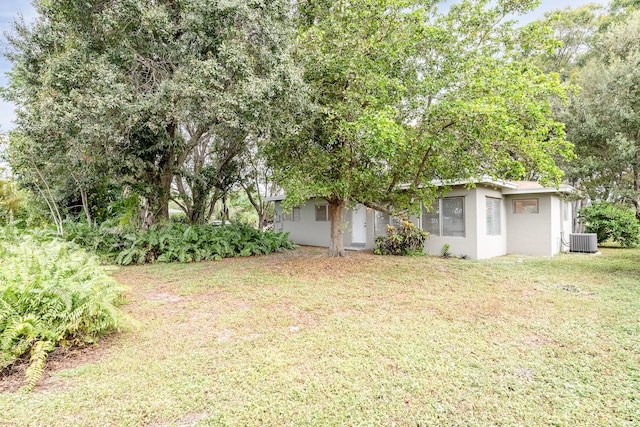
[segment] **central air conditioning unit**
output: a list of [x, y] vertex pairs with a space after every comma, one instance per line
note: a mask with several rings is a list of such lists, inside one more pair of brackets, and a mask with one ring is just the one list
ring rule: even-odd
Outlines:
[[597, 238], [597, 234], [593, 233], [578, 233], [569, 235], [570, 241], [570, 252], [587, 253], [596, 253], [598, 249]]

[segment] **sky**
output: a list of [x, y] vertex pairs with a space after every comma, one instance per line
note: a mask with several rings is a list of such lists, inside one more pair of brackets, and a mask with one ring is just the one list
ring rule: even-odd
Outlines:
[[[27, 22], [31, 22], [36, 17], [36, 13], [31, 5], [31, 0], [0, 0], [0, 32], [3, 34], [11, 28], [11, 24], [18, 15], [22, 14]], [[534, 11], [521, 18], [522, 22], [529, 22], [543, 17], [544, 13], [551, 10], [562, 9], [568, 7], [575, 7], [589, 3], [595, 3], [606, 4], [608, 0], [542, 0], [541, 5]], [[13, 127], [12, 123], [15, 117], [14, 109], [14, 105], [0, 100], [0, 132], [10, 131]], [[11, 63], [3, 57], [0, 57], [0, 87], [6, 86], [7, 82], [6, 74], [11, 68]], [[445, 0], [440, 8], [441, 10], [451, 4], [459, 0]], [[6, 43], [2, 35], [2, 48]]]

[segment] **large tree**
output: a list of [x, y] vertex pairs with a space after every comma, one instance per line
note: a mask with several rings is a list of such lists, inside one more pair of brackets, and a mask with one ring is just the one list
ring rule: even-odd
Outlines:
[[[272, 123], [281, 124], [273, 109], [295, 85], [295, 71], [289, 60], [289, 6], [287, 1], [237, 0], [214, 2], [203, 0], [69, 0], [58, 2], [36, 0], [34, 4], [40, 16], [31, 26], [19, 21], [9, 39], [11, 46], [8, 56], [14, 63], [6, 96], [18, 105], [17, 131], [35, 147], [32, 153], [57, 153], [58, 157], [67, 157], [66, 169], [91, 174], [105, 165], [111, 177], [126, 182], [148, 201], [148, 208], [155, 219], [167, 218], [171, 186], [176, 172], [185, 177], [185, 161], [197, 162], [193, 153], [205, 143], [225, 135], [264, 131]], [[193, 130], [188, 139], [183, 131], [187, 125]], [[196, 209], [195, 220], [201, 221], [201, 209]], [[209, 193], [194, 191], [189, 196]], [[236, 148], [224, 155], [235, 155]], [[84, 181], [77, 179], [80, 190]], [[202, 201], [190, 201], [197, 206]]]
[[550, 118], [550, 99], [564, 94], [557, 79], [515, 59], [523, 49], [551, 48], [539, 27], [531, 26], [519, 31], [504, 17], [531, 9], [536, 1], [506, 0], [492, 2], [488, 0], [468, 1], [453, 5], [445, 16], [438, 12], [433, 1], [381, 0], [308, 0], [298, 2], [297, 15], [299, 32], [296, 49], [315, 108], [307, 118], [306, 126], [295, 137], [274, 139], [270, 146], [270, 160], [287, 194], [287, 203], [296, 205], [312, 195], [328, 200], [331, 224], [330, 255], [343, 256], [344, 208], [359, 202], [382, 211], [391, 205], [398, 209], [412, 209], [422, 200], [428, 205], [435, 195], [433, 180], [464, 180], [486, 175], [504, 178], [534, 177], [558, 183], [562, 172], [554, 165], [553, 157], [570, 155], [570, 145], [563, 140], [563, 126]]
[[183, 152], [184, 159], [177, 161], [181, 166], [178, 170], [174, 181], [175, 187], [173, 199], [182, 209], [191, 223], [201, 224], [206, 222], [212, 217], [216, 203], [225, 196], [240, 179], [239, 174], [238, 157], [245, 150], [246, 140], [246, 132], [235, 130], [229, 132], [213, 134], [186, 126], [183, 131], [189, 144], [194, 144], [192, 149]]
[[551, 51], [545, 52], [533, 52], [539, 56], [533, 56], [528, 52], [523, 52], [533, 63], [545, 71], [558, 73], [563, 82], [567, 82], [574, 78], [578, 69], [584, 65], [593, 51], [595, 41], [599, 34], [600, 30], [608, 25], [610, 18], [603, 6], [594, 4], [588, 4], [575, 8], [567, 8], [546, 13], [543, 23], [535, 22], [531, 25], [537, 26], [543, 24], [553, 31], [553, 37], [559, 41], [557, 47]]
[[568, 107], [560, 111], [558, 117], [567, 123], [568, 138], [575, 143], [578, 160], [572, 173], [580, 182], [581, 187], [595, 200], [621, 201], [633, 205], [640, 220], [640, 12], [636, 12], [612, 26], [600, 37], [588, 62], [578, 73], [574, 82], [581, 87], [572, 97]]

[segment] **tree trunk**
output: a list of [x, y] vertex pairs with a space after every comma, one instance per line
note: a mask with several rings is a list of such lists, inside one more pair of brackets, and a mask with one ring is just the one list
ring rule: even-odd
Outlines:
[[257, 193], [257, 198], [254, 198], [250, 187], [241, 182], [241, 185], [245, 192], [251, 204], [254, 208], [258, 216], [258, 228], [261, 232], [264, 229], [267, 209], [267, 203], [264, 203], [259, 193]]
[[147, 181], [154, 190], [145, 192], [144, 196], [148, 201], [148, 207], [151, 217], [152, 224], [160, 221], [168, 220], [169, 216], [168, 206], [170, 198], [171, 186], [173, 179], [173, 174], [174, 170], [173, 165], [169, 157], [173, 155], [170, 149], [170, 153], [166, 154], [161, 162], [155, 169], [147, 172]]
[[346, 254], [344, 247], [344, 241], [343, 237], [344, 233], [344, 214], [345, 202], [346, 201], [339, 199], [329, 201], [330, 231], [330, 237], [329, 256], [334, 257], [344, 257]]
[[72, 173], [71, 175], [78, 187], [80, 193], [82, 205], [84, 210], [86, 219], [89, 227], [92, 227], [93, 223], [92, 219], [88, 200], [88, 196], [86, 192], [74, 174]]
[[580, 220], [578, 216], [578, 212], [586, 205], [586, 202], [583, 198], [572, 203], [572, 232], [577, 233], [584, 233], [585, 229], [584, 224]]
[[169, 219], [169, 212], [168, 208], [170, 197], [170, 189], [172, 176], [164, 175], [162, 176], [160, 192], [155, 202], [154, 211], [154, 221], [163, 221]]
[[90, 205], [89, 207], [88, 197], [86, 193], [82, 187], [80, 187], [80, 191], [81, 199], [87, 222], [89, 227], [93, 227], [93, 223], [90, 211]]
[[144, 204], [140, 206], [140, 216], [141, 228], [146, 230], [150, 228], [153, 223], [153, 213], [150, 207], [150, 203], [148, 198], [144, 198]]
[[[196, 185], [192, 185], [192, 202], [187, 216], [190, 223], [200, 225], [207, 223], [207, 213], [208, 201], [206, 198], [206, 191], [201, 191], [200, 186]], [[189, 197], [186, 194], [185, 192], [185, 197]]]
[[227, 194], [225, 193], [222, 197], [222, 211], [221, 213], [223, 224], [225, 224], [230, 221], [229, 220], [229, 211], [227, 201]]
[[[638, 167], [634, 167], [634, 174], [633, 180], [634, 190], [635, 196], [632, 201], [635, 209], [636, 218], [640, 221], [640, 197], [638, 197], [638, 193], [640, 193], [640, 166], [636, 166]], [[640, 149], [636, 155], [637, 164], [640, 163]], [[639, 129], [638, 134], [640, 138], [640, 131]]]
[[188, 220], [190, 224], [201, 225], [206, 223], [206, 207], [202, 201], [200, 201], [192, 206], [192, 210], [189, 211], [188, 216]]
[[266, 223], [266, 211], [264, 210], [258, 212], [258, 229], [261, 231], [263, 231], [265, 227]]
[[[154, 212], [154, 221], [163, 221], [169, 219], [169, 203], [171, 191], [171, 186], [174, 177], [176, 160], [173, 148], [169, 148], [162, 157], [159, 164], [159, 193], [155, 201]], [[166, 131], [171, 142], [173, 144], [176, 138], [177, 124], [174, 120], [166, 126]]]

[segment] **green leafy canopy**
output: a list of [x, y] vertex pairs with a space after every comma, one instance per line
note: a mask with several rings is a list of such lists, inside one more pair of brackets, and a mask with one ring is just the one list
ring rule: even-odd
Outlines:
[[[304, 68], [304, 78], [310, 88], [313, 107], [301, 132], [294, 136], [276, 141], [270, 146], [270, 159], [292, 205], [302, 202], [312, 195], [324, 198], [336, 207], [359, 202], [406, 209], [433, 197], [432, 180], [464, 180], [486, 175], [509, 179], [531, 178], [558, 184], [563, 175], [553, 160], [572, 155], [572, 146], [564, 138], [563, 126], [551, 118], [551, 100], [565, 97], [557, 76], [543, 73], [538, 68], [520, 61], [522, 49], [548, 49], [553, 46], [541, 24], [520, 29], [504, 19], [508, 14], [526, 12], [538, 3], [534, 1], [466, 1], [452, 5], [447, 15], [439, 13], [434, 2], [379, 0], [333, 1], [308, 0], [299, 3], [296, 56]], [[336, 227], [332, 240], [341, 240]]]

